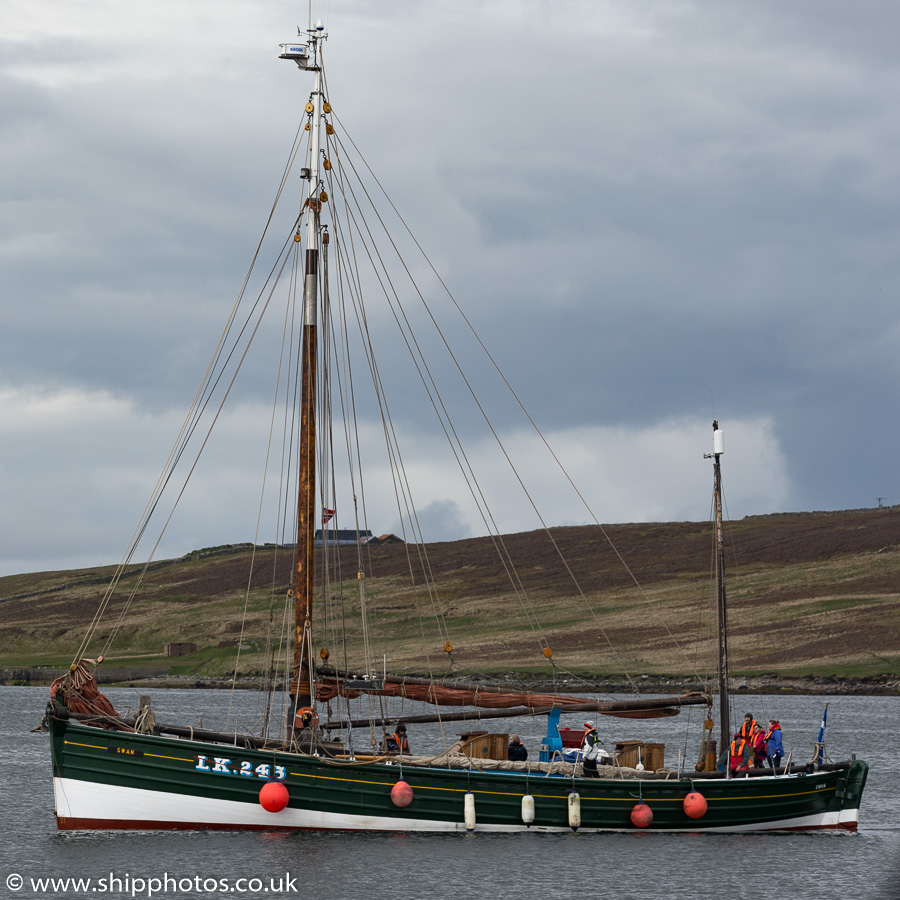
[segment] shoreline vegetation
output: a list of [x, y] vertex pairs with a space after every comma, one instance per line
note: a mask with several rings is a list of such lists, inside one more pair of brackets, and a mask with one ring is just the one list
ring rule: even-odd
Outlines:
[[[541, 531], [504, 535], [504, 544], [528, 592], [524, 600], [496, 570], [495, 542], [487, 537], [429, 544], [424, 549], [440, 591], [433, 598], [408, 576], [409, 546], [401, 542], [328, 549], [332, 595], [339, 597], [347, 623], [347, 644], [327, 648], [353, 670], [363, 656], [356, 570], [365, 569], [370, 630], [379, 664], [385, 651], [393, 674], [424, 675], [422, 659], [430, 658], [433, 677], [574, 693], [579, 691], [680, 693], [698, 689], [714, 669], [714, 599], [710, 570], [713, 530], [708, 521], [560, 527]], [[900, 505], [871, 509], [752, 516], [727, 523], [730, 669], [735, 692], [900, 694]], [[180, 558], [152, 562], [98, 673], [102, 683], [200, 687], [230, 686], [236, 670], [238, 686], [252, 686], [271, 665], [273, 591], [279, 604], [292, 578], [293, 550], [285, 546], [234, 544], [192, 551]], [[96, 567], [0, 577], [0, 683], [47, 683], [49, 670], [67, 667], [95, 615], [115, 567]], [[143, 564], [130, 565], [119, 586], [124, 598], [134, 589]], [[112, 632], [102, 627], [85, 656], [95, 656]], [[437, 611], [446, 637], [426, 630]], [[117, 622], [123, 604], [116, 599], [108, 611]], [[559, 573], [557, 546], [572, 573]], [[170, 651], [174, 643], [192, 648], [179, 656]], [[452, 656], [443, 653], [446, 638], [452, 642]]]
[[[485, 686], [508, 688], [512, 691], [545, 691], [553, 685], [560, 693], [581, 694], [629, 694], [640, 693], [674, 695], [704, 690], [703, 683], [689, 676], [639, 676], [630, 680], [624, 675], [597, 676], [574, 679], [557, 679], [555, 685], [548, 679], [536, 679], [514, 672], [492, 677], [483, 677], [478, 681]], [[894, 673], [860, 678], [815, 675], [784, 677], [772, 673], [759, 676], [733, 676], [733, 694], [835, 695], [900, 696], [900, 675]], [[240, 676], [236, 679], [228, 676], [152, 675], [144, 677], [111, 668], [100, 674], [99, 683], [108, 687], [159, 688], [172, 689], [228, 689], [255, 690], [263, 687], [263, 679], [256, 676]], [[63, 668], [33, 669], [0, 666], [0, 684], [8, 686], [49, 686], [53, 680], [65, 673]], [[427, 677], [425, 673], [407, 673], [412, 678]]]

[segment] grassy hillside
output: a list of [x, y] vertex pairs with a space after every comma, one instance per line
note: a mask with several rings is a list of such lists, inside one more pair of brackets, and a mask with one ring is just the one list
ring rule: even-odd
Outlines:
[[[415, 547], [388, 545], [366, 548], [363, 557], [374, 654], [393, 671], [481, 673], [515, 671], [550, 674], [551, 668], [541, 650], [546, 642], [561, 673], [706, 674], [713, 661], [712, 533], [709, 523], [659, 523], [558, 529], [506, 536], [502, 539], [524, 589], [516, 592], [497, 560], [492, 540], [484, 538]], [[728, 525], [728, 588], [733, 671], [747, 673], [869, 675], [900, 672], [900, 508], [752, 517]], [[120, 625], [107, 656], [108, 666], [165, 666], [174, 674], [232, 674], [237, 646], [241, 648], [238, 670], [249, 675], [265, 668], [267, 645], [283, 645], [284, 609], [292, 564], [290, 550], [266, 548], [252, 556], [247, 548], [222, 548], [152, 565]], [[112, 571], [112, 567], [0, 577], [0, 666], [68, 665], [96, 611]], [[316, 644], [330, 648], [330, 662], [343, 665], [345, 650], [336, 635], [338, 619], [347, 625], [349, 665], [362, 664], [356, 548], [343, 548], [339, 556], [330, 550], [328, 584], [318, 590], [327, 600], [316, 619]], [[98, 654], [118, 622], [139, 567], [133, 567], [102, 622], [87, 655]], [[409, 574], [409, 555], [419, 570], [425, 557], [438, 585], [435, 593]], [[174, 659], [162, 656], [166, 641], [197, 643], [197, 653]], [[560, 568], [554, 542], [566, 558], [571, 574]], [[452, 660], [442, 648], [446, 639], [453, 644]]]

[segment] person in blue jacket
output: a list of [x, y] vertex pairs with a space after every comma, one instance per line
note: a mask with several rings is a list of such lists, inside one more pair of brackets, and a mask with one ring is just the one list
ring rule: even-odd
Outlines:
[[772, 768], [774, 769], [779, 767], [784, 754], [781, 728], [778, 721], [770, 719], [768, 725], [768, 729], [765, 735], [766, 756]]

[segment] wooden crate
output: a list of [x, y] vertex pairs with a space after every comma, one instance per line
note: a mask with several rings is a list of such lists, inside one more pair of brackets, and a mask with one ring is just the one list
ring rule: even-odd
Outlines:
[[664, 767], [665, 744], [647, 743], [637, 740], [617, 742], [615, 748], [615, 757], [619, 766], [630, 768], [636, 768], [639, 762], [643, 764], [644, 768], [650, 772]]
[[643, 743], [644, 758], [643, 762], [646, 770], [653, 771], [664, 768], [665, 764], [665, 745], [661, 743]]

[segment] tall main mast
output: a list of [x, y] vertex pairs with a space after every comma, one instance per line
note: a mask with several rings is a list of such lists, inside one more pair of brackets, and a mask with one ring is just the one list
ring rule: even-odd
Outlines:
[[296, 720], [298, 710], [313, 706], [315, 699], [311, 653], [312, 598], [314, 575], [314, 547], [316, 492], [317, 318], [320, 211], [321, 206], [319, 181], [321, 120], [323, 108], [321, 56], [321, 43], [327, 36], [320, 21], [308, 33], [308, 44], [282, 45], [281, 58], [294, 59], [300, 68], [315, 71], [314, 87], [306, 107], [310, 135], [308, 165], [301, 175], [308, 179], [308, 193], [304, 203], [306, 215], [306, 246], [303, 300], [304, 304], [303, 332], [301, 339], [301, 397], [298, 482], [297, 543], [295, 593], [294, 653], [290, 685], [291, 702], [287, 722], [288, 736], [304, 724]]
[[[717, 620], [718, 642], [718, 676], [720, 731], [720, 751], [727, 750], [731, 738], [729, 700], [727, 684], [728, 668], [727, 637], [727, 611], [724, 572], [725, 561], [722, 502], [722, 487], [720, 457], [724, 451], [724, 438], [716, 420], [713, 424], [714, 450], [713, 454], [705, 454], [705, 458], [714, 458], [714, 496], [716, 548]], [[728, 778], [729, 767], [726, 763], [725, 771]]]

